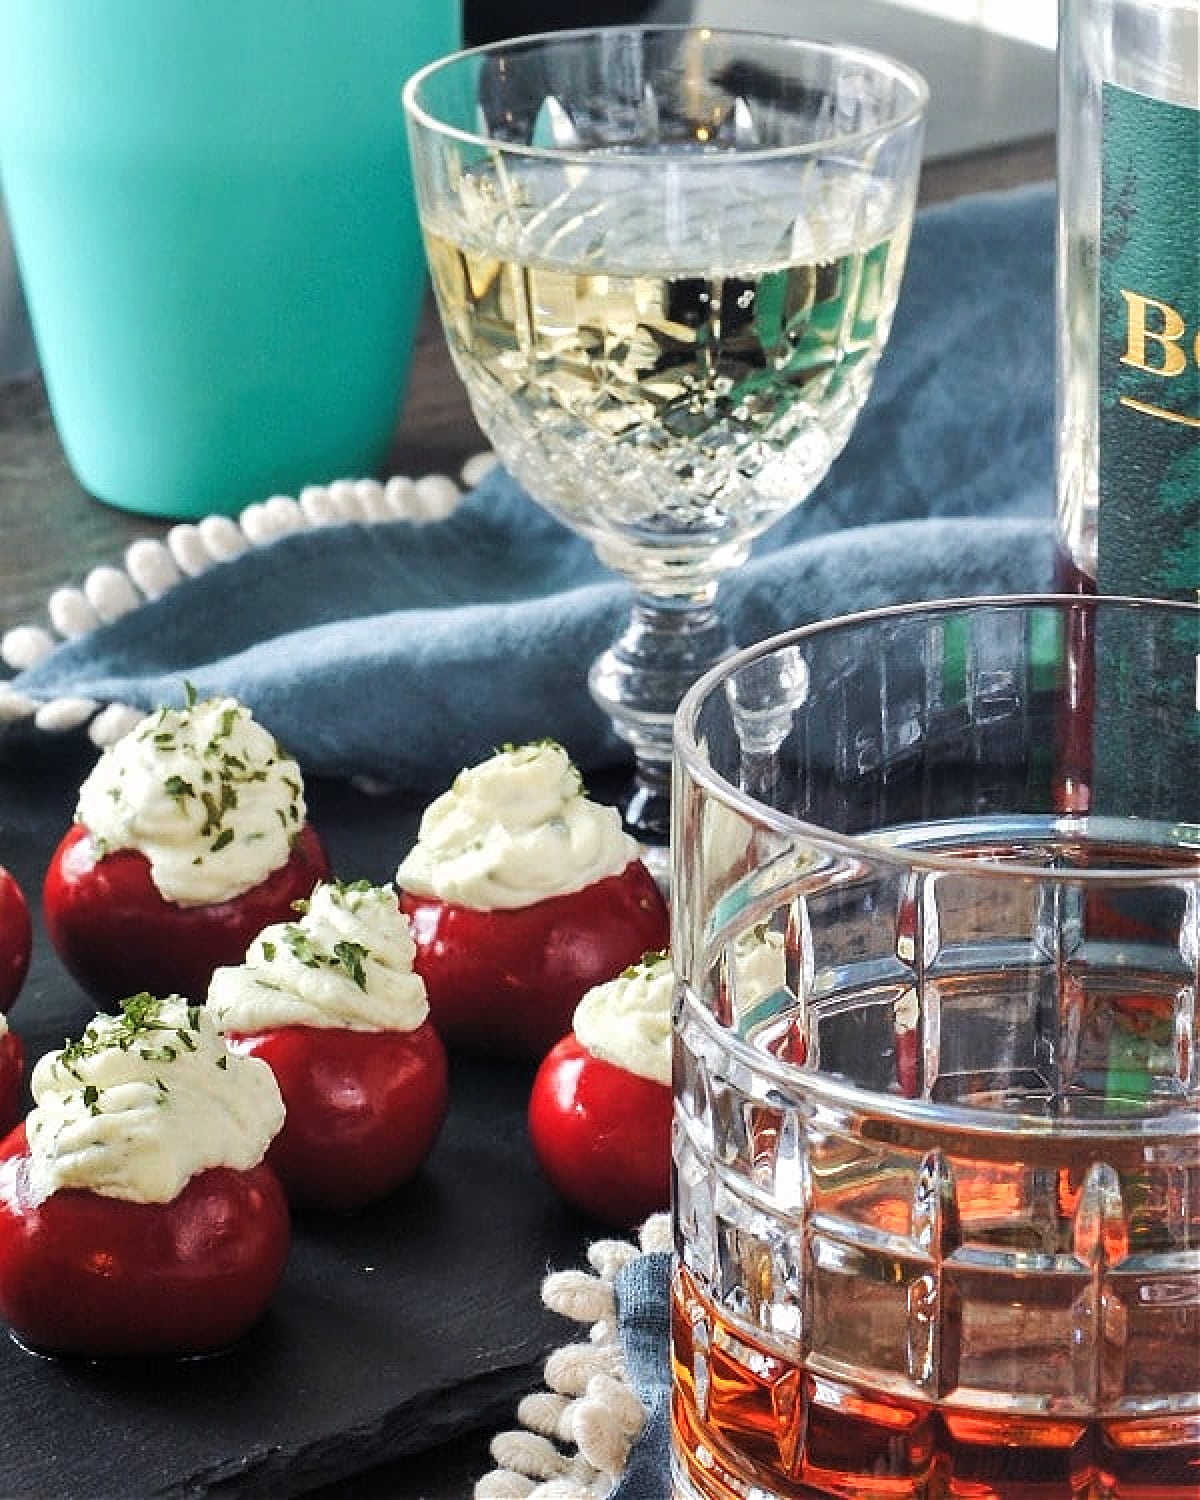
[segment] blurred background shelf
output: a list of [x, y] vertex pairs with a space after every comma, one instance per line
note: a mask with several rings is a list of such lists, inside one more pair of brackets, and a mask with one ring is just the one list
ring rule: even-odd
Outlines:
[[932, 88], [926, 140], [926, 159], [935, 161], [1051, 137], [1055, 128], [1056, 68], [1054, 51], [1056, 7], [1050, 0], [599, 0], [587, 7], [565, 6], [562, 0], [482, 0], [467, 7], [467, 28], [472, 41], [551, 29], [599, 18], [615, 22], [691, 22], [835, 39], [887, 51], [921, 71]]

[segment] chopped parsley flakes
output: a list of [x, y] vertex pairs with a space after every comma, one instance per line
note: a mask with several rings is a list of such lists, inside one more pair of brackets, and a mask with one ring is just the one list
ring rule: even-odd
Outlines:
[[[113, 1050], [135, 1054], [141, 1061], [156, 1064], [171, 1064], [184, 1054], [199, 1051], [199, 1031], [203, 1007], [196, 1005], [186, 1005], [184, 1024], [179, 1024], [177, 997], [171, 997], [170, 1012], [164, 1015], [168, 1002], [144, 992], [123, 1000], [117, 1016], [98, 1018], [88, 1025], [80, 1038], [66, 1041], [57, 1058], [58, 1067], [81, 1085], [82, 1102], [92, 1115], [101, 1113], [102, 1089], [94, 1083], [85, 1081], [81, 1066], [91, 1059]], [[164, 1078], [156, 1074], [153, 1081], [160, 1103], [165, 1103], [170, 1088]], [[226, 1059], [222, 1053], [216, 1065], [224, 1068]]]

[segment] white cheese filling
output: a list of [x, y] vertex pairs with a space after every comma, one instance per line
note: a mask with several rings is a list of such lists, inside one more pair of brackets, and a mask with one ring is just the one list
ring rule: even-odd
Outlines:
[[582, 997], [574, 1013], [573, 1029], [578, 1042], [592, 1055], [655, 1082], [670, 1085], [672, 1078], [672, 1053], [671, 1042], [674, 977], [670, 958], [665, 955], [648, 955], [612, 980], [592, 988]]
[[290, 1026], [409, 1031], [423, 1024], [429, 1009], [423, 980], [412, 971], [416, 945], [394, 890], [360, 882], [319, 884], [296, 922], [267, 926], [251, 944], [243, 964], [216, 969], [209, 987], [208, 1005], [222, 1031], [247, 1033]]
[[161, 708], [145, 718], [104, 753], [81, 786], [75, 817], [88, 829], [100, 853], [133, 848], [147, 856], [156, 888], [168, 900], [184, 906], [224, 901], [253, 888], [288, 861], [294, 839], [307, 818], [301, 770], [243, 705], [230, 697], [192, 702], [180, 710]]
[[421, 821], [417, 843], [398, 866], [395, 880], [404, 891], [482, 910], [519, 908], [553, 896], [574, 892], [622, 871], [639, 855], [636, 841], [622, 829], [619, 811], [586, 798], [579, 774], [563, 748], [551, 741], [502, 750], [484, 762], [461, 771], [450, 788], [428, 806]]
[[284, 1106], [273, 1072], [264, 1061], [230, 1054], [206, 1010], [174, 996], [162, 1000], [144, 995], [125, 1001], [120, 1015], [97, 1015], [79, 1040], [40, 1058], [30, 1078], [35, 1106], [27, 1118], [31, 1195], [39, 1203], [60, 1189], [77, 1188], [144, 1204], [171, 1202], [195, 1174], [218, 1165], [244, 1171], [260, 1163], [284, 1119]]

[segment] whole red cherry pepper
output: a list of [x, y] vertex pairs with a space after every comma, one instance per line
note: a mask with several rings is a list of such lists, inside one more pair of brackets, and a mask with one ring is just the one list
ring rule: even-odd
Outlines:
[[24, 894], [15, 877], [4, 867], [0, 865], [0, 1012], [7, 1012], [18, 996], [28, 972], [32, 949], [32, 927], [30, 911]]
[[256, 1056], [272, 1067], [287, 1110], [284, 1126], [269, 1148], [267, 1161], [277, 1172], [293, 1205], [332, 1210], [354, 1209], [385, 1196], [417, 1172], [434, 1145], [446, 1115], [448, 1091], [446, 1058], [442, 1042], [428, 1020], [411, 1031], [370, 1031], [333, 1027], [288, 1026], [255, 1033], [226, 1032], [226, 1042], [232, 1052]]
[[19, 1036], [10, 1029], [0, 1030], [0, 1132], [9, 1130], [20, 1118], [24, 1072], [24, 1048]]
[[561, 1038], [540, 1064], [531, 1093], [528, 1115], [531, 1142], [543, 1173], [564, 1199], [603, 1223], [626, 1230], [638, 1225], [650, 1214], [668, 1207], [670, 1197], [672, 1096], [670, 1086], [592, 1055], [573, 1033]]
[[293, 905], [330, 873], [329, 861], [317, 833], [307, 823], [297, 832], [287, 861], [251, 889], [226, 901], [184, 905], [165, 899], [155, 886], [148, 859], [137, 849], [118, 849], [101, 855], [87, 829], [78, 823], [69, 829], [52, 856], [44, 882], [43, 899], [47, 933], [67, 969], [98, 1003], [109, 1006], [119, 997], [143, 991], [159, 994], [175, 993], [202, 1002], [215, 967], [240, 963], [252, 938], [268, 923], [290, 919]]
[[666, 902], [647, 867], [635, 859], [623, 871], [566, 894], [551, 896], [523, 907], [483, 910], [404, 891], [400, 893], [401, 908], [410, 918], [417, 950], [414, 968], [426, 982], [431, 1018], [448, 1045], [538, 1060], [570, 1029], [575, 1006], [588, 989], [611, 978], [648, 951], [665, 948], [670, 931]]
[[193, 1175], [174, 1199], [165, 1203], [132, 1202], [77, 1188], [59, 1190], [37, 1203], [30, 1195], [28, 1147], [23, 1123], [0, 1142], [0, 1313], [21, 1342], [41, 1352], [89, 1357], [194, 1355], [220, 1349], [241, 1338], [263, 1314], [281, 1278], [291, 1237], [286, 1199], [274, 1172], [263, 1163], [246, 1171], [217, 1166]]

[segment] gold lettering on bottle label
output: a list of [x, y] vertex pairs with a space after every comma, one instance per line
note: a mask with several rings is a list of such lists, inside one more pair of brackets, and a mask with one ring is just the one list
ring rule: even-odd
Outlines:
[[[1127, 310], [1127, 333], [1125, 350], [1119, 362], [1143, 373], [1170, 380], [1186, 373], [1189, 359], [1187, 322], [1182, 314], [1168, 302], [1123, 288], [1120, 293]], [[1190, 415], [1127, 396], [1119, 397], [1121, 405], [1154, 418], [1200, 429], [1200, 415]], [[1193, 337], [1191, 352], [1196, 367], [1200, 370], [1200, 327]]]

